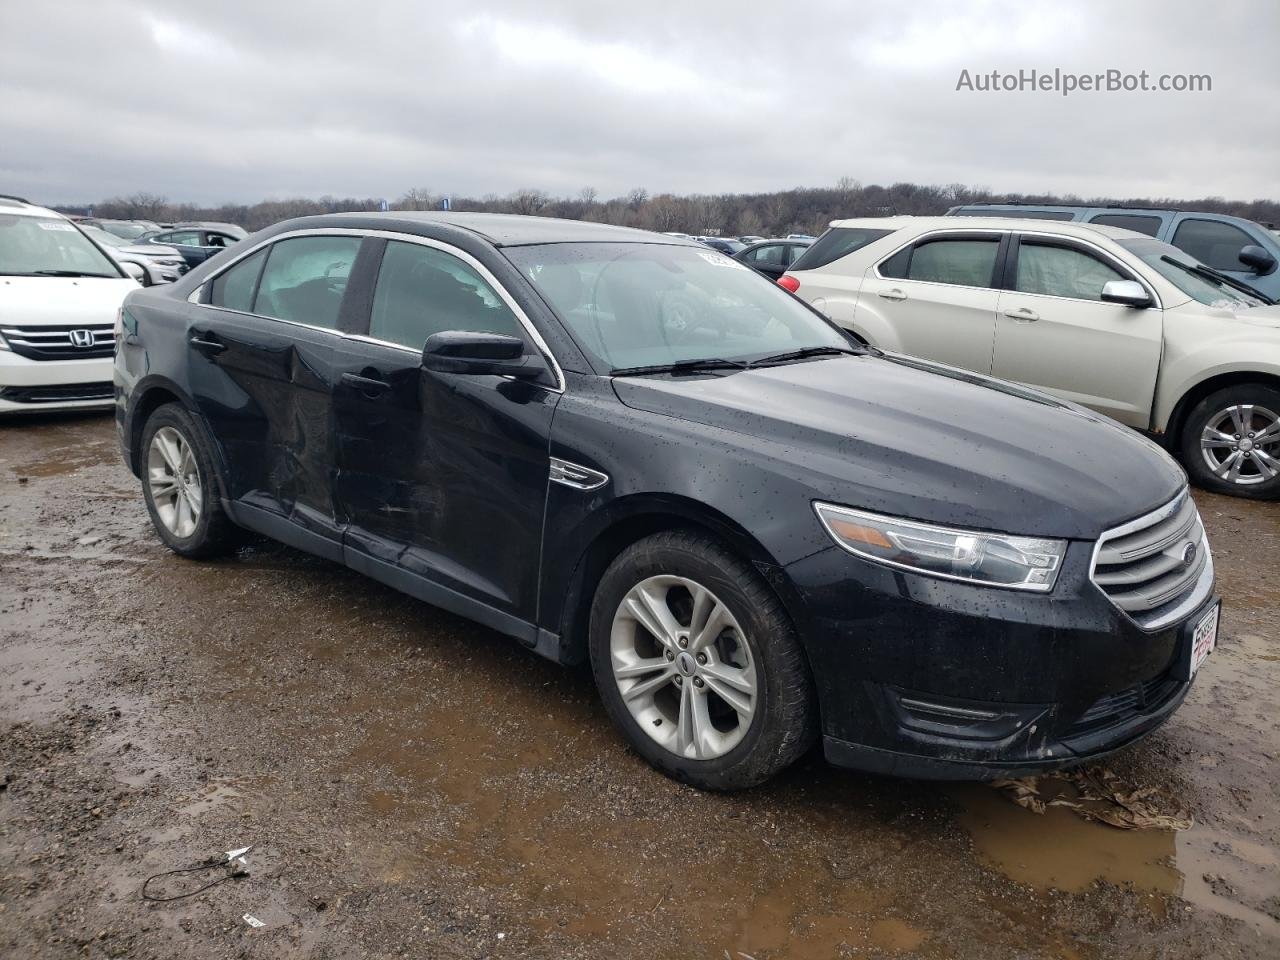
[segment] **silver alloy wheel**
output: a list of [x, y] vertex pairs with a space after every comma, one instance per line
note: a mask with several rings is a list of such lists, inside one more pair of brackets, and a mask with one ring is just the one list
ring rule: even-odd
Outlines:
[[147, 480], [157, 515], [168, 530], [177, 537], [185, 539], [194, 533], [202, 512], [202, 484], [192, 447], [174, 427], [163, 426], [154, 434], [148, 451]]
[[632, 588], [622, 600], [613, 619], [610, 642], [611, 667], [624, 703], [639, 727], [668, 752], [690, 759], [707, 760], [723, 756], [739, 744], [751, 726], [758, 700], [758, 677], [750, 642], [728, 607], [705, 587], [687, 578], [663, 575], [648, 578]]
[[1248, 404], [1236, 404], [1219, 412], [1208, 419], [1201, 435], [1201, 448], [1204, 461], [1212, 473], [1228, 483], [1247, 485], [1263, 483], [1280, 476], [1280, 416], [1265, 407]]

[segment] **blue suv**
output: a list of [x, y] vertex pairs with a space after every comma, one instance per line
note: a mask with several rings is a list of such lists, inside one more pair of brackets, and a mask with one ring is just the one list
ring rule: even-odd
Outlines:
[[1008, 217], [1096, 223], [1136, 231], [1174, 245], [1206, 265], [1250, 285], [1272, 300], [1280, 300], [1280, 240], [1274, 232], [1253, 221], [1217, 213], [1180, 211], [1169, 209], [1003, 203], [976, 203], [950, 208], [947, 216]]

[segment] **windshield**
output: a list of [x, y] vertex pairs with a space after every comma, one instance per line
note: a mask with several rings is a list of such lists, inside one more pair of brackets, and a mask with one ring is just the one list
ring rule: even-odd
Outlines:
[[1220, 278], [1214, 276], [1209, 268], [1183, 251], [1169, 244], [1152, 239], [1123, 239], [1116, 241], [1123, 247], [1136, 255], [1146, 264], [1189, 296], [1203, 304], [1230, 309], [1249, 308], [1265, 304], [1267, 300], [1250, 294]]
[[0, 214], [0, 275], [17, 276], [92, 276], [118, 278], [122, 275], [112, 261], [69, 222], [64, 219]]
[[715, 360], [750, 362], [782, 353], [817, 348], [848, 351], [851, 345], [837, 329], [756, 272], [714, 250], [677, 245], [638, 243], [564, 243], [507, 248], [503, 252], [530, 280], [569, 329], [580, 347], [595, 361], [609, 370]]

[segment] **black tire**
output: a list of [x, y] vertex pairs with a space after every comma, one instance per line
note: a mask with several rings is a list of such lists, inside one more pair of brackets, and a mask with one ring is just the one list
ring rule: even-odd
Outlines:
[[[174, 552], [188, 558], [201, 559], [224, 555], [234, 550], [239, 541], [239, 532], [222, 509], [221, 484], [211, 454], [212, 444], [203, 424], [176, 402], [159, 406], [150, 416], [143, 429], [139, 451], [139, 471], [142, 477], [144, 498], [154, 527], [161, 540]], [[180, 536], [170, 529], [161, 518], [149, 481], [148, 458], [156, 433], [165, 428], [176, 431], [191, 449], [200, 481], [200, 512], [193, 529], [187, 536]]]
[[[1225, 412], [1240, 405], [1251, 405], [1280, 416], [1280, 389], [1259, 383], [1245, 383], [1224, 388], [1209, 395], [1195, 405], [1186, 418], [1181, 434], [1179, 447], [1182, 461], [1191, 479], [1196, 485], [1213, 492], [1252, 499], [1269, 500], [1280, 498], [1280, 474], [1265, 479], [1265, 469], [1251, 459], [1244, 463], [1240, 477], [1251, 482], [1231, 481], [1225, 477], [1216, 475], [1207, 463], [1201, 445], [1202, 434], [1206, 427], [1218, 422]], [[1257, 412], [1240, 435], [1233, 429], [1230, 435], [1251, 444], [1249, 426], [1262, 426], [1263, 415]], [[1280, 438], [1261, 445], [1260, 449], [1273, 460], [1280, 464]], [[1229, 448], [1211, 452], [1217, 459], [1235, 452]]]
[[[655, 534], [626, 548], [606, 570], [596, 589], [591, 612], [589, 645], [592, 670], [606, 710], [634, 750], [667, 776], [703, 789], [722, 791], [742, 789], [762, 783], [792, 764], [810, 748], [818, 732], [816, 700], [807, 661], [793, 626], [775, 593], [751, 566], [712, 537], [696, 532], [677, 531]], [[750, 724], [739, 743], [723, 755], [710, 759], [692, 759], [667, 749], [642, 730], [625, 703], [613, 672], [610, 639], [615, 614], [631, 589], [649, 577], [662, 575], [685, 577], [707, 588], [727, 607], [746, 635], [756, 671], [757, 700]]]

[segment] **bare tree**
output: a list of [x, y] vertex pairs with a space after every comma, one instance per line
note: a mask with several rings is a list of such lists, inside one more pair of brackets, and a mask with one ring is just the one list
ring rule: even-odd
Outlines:
[[436, 204], [435, 198], [429, 189], [415, 187], [409, 189], [396, 202], [397, 208], [411, 210], [426, 210], [433, 209]]
[[524, 188], [511, 194], [508, 200], [515, 213], [526, 215], [536, 214], [550, 202], [550, 198], [544, 191], [532, 188]]
[[580, 191], [578, 199], [584, 208], [590, 208], [596, 203], [598, 196], [596, 188], [590, 186], [586, 186]]
[[631, 190], [627, 195], [627, 202], [632, 210], [637, 210], [647, 202], [649, 195], [647, 189], [638, 187]]

